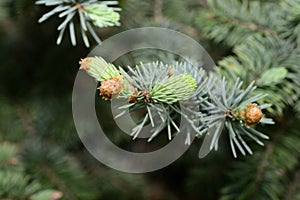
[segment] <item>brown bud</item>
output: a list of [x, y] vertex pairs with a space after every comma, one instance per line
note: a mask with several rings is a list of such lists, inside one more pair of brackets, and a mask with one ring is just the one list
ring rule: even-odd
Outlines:
[[256, 124], [260, 121], [263, 116], [263, 114], [260, 108], [254, 104], [252, 103], [251, 103], [247, 105], [245, 110], [241, 111], [239, 115], [240, 115], [240, 117], [244, 119], [245, 123], [247, 126], [251, 126]]
[[124, 87], [125, 86], [121, 83], [123, 76], [119, 76], [111, 78], [105, 80], [101, 82], [101, 86], [96, 89], [99, 89], [100, 91], [100, 95], [106, 100], [110, 100], [114, 97], [115, 97], [120, 94]]
[[80, 66], [81, 64], [80, 69], [84, 69], [85, 71], [89, 71], [90, 67], [89, 69], [88, 63], [91, 62], [92, 59], [90, 57], [82, 59], [79, 61]]

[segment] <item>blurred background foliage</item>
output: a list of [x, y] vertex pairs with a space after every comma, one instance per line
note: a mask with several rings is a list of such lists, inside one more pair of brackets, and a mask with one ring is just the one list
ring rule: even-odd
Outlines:
[[[147, 26], [155, 26], [175, 29], [192, 37], [203, 45], [219, 66], [223, 75], [234, 82], [238, 76], [246, 83], [253, 80], [260, 80], [259, 90], [270, 94], [267, 101], [273, 104], [268, 114], [275, 117], [276, 125], [272, 127], [258, 127], [271, 137], [264, 147], [253, 146], [255, 155], [233, 159], [228, 144], [228, 138], [223, 137], [219, 150], [202, 159], [197, 158], [200, 140], [194, 142], [188, 151], [179, 159], [169, 166], [158, 171], [144, 174], [129, 174], [116, 171], [101, 164], [88, 153], [78, 138], [72, 119], [71, 99], [73, 83], [79, 67], [78, 61], [90, 52], [79, 39], [77, 46], [73, 47], [68, 37], [64, 37], [61, 45], [57, 46], [55, 42], [58, 34], [56, 28], [60, 21], [58, 17], [54, 17], [42, 24], [38, 24], [38, 20], [49, 8], [35, 5], [34, 0], [0, 0], [0, 120], [0, 199], [31, 199], [35, 200], [52, 199], [85, 199], [89, 200], [104, 199], [198, 199], [300, 199], [300, 149], [299, 117], [300, 109], [299, 96], [300, 65], [299, 49], [300, 33], [300, 0], [276, 0], [272, 1], [258, 0], [184, 0], [119, 0], [121, 9], [121, 26], [96, 30], [101, 39], [105, 39], [115, 34], [131, 28]], [[124, 148], [134, 144], [128, 136], [121, 135], [117, 128], [112, 128], [110, 120], [102, 124], [111, 140]], [[142, 52], [134, 52], [126, 59], [118, 59], [116, 63], [124, 64], [135, 63], [145, 58]], [[97, 98], [98, 117], [111, 116], [108, 103]], [[274, 68], [288, 71], [286, 76], [274, 75], [275, 79], [264, 81], [263, 73]], [[166, 56], [173, 60], [172, 56], [151, 51], [151, 55], [156, 54], [150, 59], [159, 59]], [[162, 137], [155, 140], [164, 142], [166, 138]]]

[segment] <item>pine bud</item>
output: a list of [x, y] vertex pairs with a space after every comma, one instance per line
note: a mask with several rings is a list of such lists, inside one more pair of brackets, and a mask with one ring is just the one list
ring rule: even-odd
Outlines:
[[118, 96], [122, 91], [124, 87], [124, 83], [123, 85], [122, 82], [123, 76], [121, 75], [116, 77], [110, 78], [101, 82], [101, 86], [96, 89], [98, 89], [100, 90], [100, 94], [104, 100], [110, 100], [114, 97]]
[[263, 116], [263, 114], [260, 108], [256, 105], [252, 103], [251, 103], [247, 105], [246, 104], [246, 109], [241, 111], [240, 111], [238, 115], [243, 119], [246, 125], [247, 126], [251, 126], [256, 124], [260, 121]]

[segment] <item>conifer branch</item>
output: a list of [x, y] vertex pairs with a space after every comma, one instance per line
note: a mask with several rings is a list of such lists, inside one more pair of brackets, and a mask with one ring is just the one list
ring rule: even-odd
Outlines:
[[61, 190], [66, 198], [72, 200], [77, 200], [76, 196], [73, 193], [73, 192], [68, 189], [67, 185], [65, 185], [64, 181], [60, 179], [59, 175], [54, 172], [50, 167], [44, 164], [41, 165], [41, 170], [45, 175], [53, 184], [57, 186], [59, 190]]
[[300, 169], [298, 169], [293, 173], [295, 174], [294, 177], [293, 181], [290, 183], [287, 189], [286, 195], [285, 196], [285, 200], [289, 200], [295, 198], [296, 195], [299, 194], [300, 177]]
[[[237, 157], [235, 145], [244, 156], [245, 154], [244, 148], [248, 153], [252, 154], [251, 150], [242, 137], [245, 134], [257, 142], [258, 144], [263, 145], [259, 138], [267, 139], [269, 137], [257, 131], [251, 127], [259, 123], [271, 124], [275, 123], [271, 119], [263, 117], [262, 110], [270, 106], [266, 104], [258, 105], [254, 103], [266, 96], [259, 94], [251, 96], [256, 88], [253, 81], [245, 90], [241, 89], [242, 83], [238, 80], [232, 88], [225, 79], [219, 80], [219, 76], [213, 72], [208, 75], [202, 70], [195, 68], [193, 65], [185, 63], [176, 63], [170, 66], [158, 62], [145, 65], [141, 63], [141, 65], [134, 68], [128, 66], [129, 72], [121, 68], [117, 69], [113, 64], [106, 63], [102, 58], [85, 58], [80, 62], [81, 66], [80, 68], [86, 70], [92, 77], [101, 82], [100, 90], [100, 94], [104, 99], [109, 100], [116, 98], [125, 98], [129, 104], [125, 105], [119, 107], [120, 112], [116, 117], [122, 116], [136, 110], [145, 109], [147, 113], [142, 118], [138, 124], [132, 129], [131, 135], [133, 139], [137, 138], [146, 124], [150, 122], [152, 127], [151, 134], [148, 140], [149, 142], [160, 133], [164, 128], [167, 128], [169, 141], [171, 138], [171, 127], [175, 128], [178, 133], [186, 133], [186, 143], [189, 144], [189, 139], [191, 131], [200, 136], [205, 133], [212, 136], [209, 149], [215, 148], [217, 151], [219, 137], [224, 125], [229, 129], [230, 142], [234, 157]], [[184, 131], [179, 129], [174, 120], [173, 114], [178, 114], [189, 125], [184, 127]], [[112, 71], [115, 73], [107, 75], [107, 71]], [[122, 76], [122, 82], [118, 77]]]
[[59, 0], [55, 1], [49, 0], [37, 0], [36, 3], [38, 5], [52, 6], [56, 6], [55, 8], [45, 14], [39, 19], [39, 24], [45, 21], [52, 16], [56, 14], [61, 18], [65, 17], [64, 21], [58, 26], [57, 30], [60, 31], [59, 35], [57, 39], [57, 46], [61, 43], [65, 30], [69, 28], [70, 39], [73, 46], [76, 46], [75, 21], [75, 17], [79, 17], [80, 27], [80, 32], [82, 36], [83, 41], [86, 47], [91, 47], [86, 33], [89, 32], [96, 42], [100, 43], [102, 41], [100, 39], [93, 29], [91, 23], [96, 27], [102, 28], [112, 26], [118, 26], [120, 25], [119, 21], [120, 17], [119, 13], [116, 11], [120, 11], [121, 9], [117, 7], [110, 7], [117, 5], [119, 1], [109, 1], [87, 0], [83, 1], [65, 0]]
[[[230, 0], [226, 1], [214, 0], [208, 0], [209, 9], [203, 9], [200, 11], [196, 22], [198, 26], [199, 30], [203, 31], [206, 35], [217, 42], [225, 42], [228, 46], [233, 46], [241, 43], [250, 36], [255, 34], [266, 35], [270, 35], [274, 37], [278, 36], [277, 31], [279, 25], [275, 19], [280, 18], [281, 13], [278, 8], [277, 3], [273, 2], [249, 1]], [[273, 9], [272, 13], [268, 12]], [[279, 11], [274, 13], [274, 10]]]
[[210, 14], [208, 14], [204, 17], [209, 20], [213, 20], [220, 21], [220, 23], [228, 24], [229, 25], [233, 25], [239, 27], [244, 27], [252, 31], [264, 33], [268, 35], [271, 35], [275, 37], [278, 35], [276, 31], [273, 30], [268, 27], [260, 25], [261, 24], [256, 24], [252, 22], [247, 21], [243, 21], [238, 19], [227, 18], [227, 17]]
[[[298, 163], [300, 152], [297, 146], [299, 139], [296, 134], [295, 130], [291, 130], [291, 121], [287, 121], [289, 122], [277, 129], [270, 142], [264, 152], [256, 154], [253, 158], [246, 159], [235, 163], [234, 166], [240, 169], [230, 174], [232, 182], [222, 189], [222, 200], [229, 199], [245, 198], [246, 197], [252, 199], [281, 199], [286, 197], [287, 188], [281, 185], [287, 181], [287, 175], [294, 170]], [[246, 173], [256, 174], [254, 176], [246, 178], [238, 184], [236, 183], [236, 179]]]
[[259, 189], [260, 189], [259, 186], [264, 180], [264, 174], [266, 170], [270, 170], [268, 169], [269, 163], [269, 159], [273, 156], [275, 147], [278, 142], [278, 141], [280, 138], [278, 134], [280, 134], [279, 130], [276, 135], [273, 135], [273, 140], [268, 143], [265, 151], [261, 157], [260, 161], [257, 166], [255, 177], [254, 186], [255, 187], [251, 189], [253, 190], [249, 192], [249, 195], [250, 199], [253, 195], [257, 194]]
[[280, 1], [281, 10], [282, 8], [284, 14], [281, 19], [279, 29], [280, 35], [282, 38], [291, 40], [297, 43], [298, 47], [300, 44], [300, 39], [299, 35], [300, 31], [299, 32], [300, 22], [300, 16], [299, 12], [300, 6], [300, 1], [298, 0], [286, 0], [281, 2]]
[[269, 36], [254, 35], [247, 38], [247, 39], [243, 44], [237, 45], [234, 49], [235, 56], [230, 56], [220, 61], [219, 64], [222, 75], [226, 76], [228, 80], [231, 80], [235, 80], [235, 77], [240, 77], [244, 82], [248, 84], [252, 81], [255, 81], [258, 87], [257, 92], [269, 94], [264, 100], [265, 103], [269, 103], [274, 105], [267, 110], [275, 115], [280, 115], [287, 104], [293, 106], [297, 100], [300, 93], [300, 85], [299, 78], [300, 73], [298, 60], [299, 58], [298, 49], [290, 42]]

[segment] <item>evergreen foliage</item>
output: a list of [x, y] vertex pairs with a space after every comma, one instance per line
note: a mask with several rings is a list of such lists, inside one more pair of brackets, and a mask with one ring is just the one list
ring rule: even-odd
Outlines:
[[[288, 133], [283, 133], [280, 129], [273, 134], [274, 140], [269, 143], [268, 144], [265, 151], [253, 156], [253, 159], [249, 159], [235, 162], [232, 166], [232, 173], [229, 175], [232, 182], [222, 189], [222, 200], [231, 199], [245, 199], [249, 198], [258, 199], [298, 199], [294, 197], [295, 193], [290, 193], [291, 188], [294, 183], [288, 178], [288, 174], [296, 170], [297, 172], [299, 153], [299, 147], [298, 149], [299, 137], [298, 130], [294, 131], [292, 127]], [[250, 176], [246, 176], [246, 174], [253, 174]]]
[[241, 43], [250, 36], [255, 34], [276, 36], [278, 34], [276, 32], [278, 28], [279, 19], [282, 13], [281, 12], [277, 1], [251, 1], [246, 0], [242, 1], [236, 0], [230, 0], [226, 1], [218, 0], [207, 0], [209, 9], [204, 9], [199, 11], [199, 15], [197, 18], [197, 22], [199, 29], [205, 33], [209, 37], [213, 39], [217, 42], [224, 42], [228, 45], [233, 46], [237, 44]]
[[[250, 127], [260, 122], [266, 124], [274, 124], [273, 119], [264, 118], [261, 110], [271, 105], [265, 104], [258, 106], [254, 104], [267, 95], [260, 94], [252, 95], [256, 88], [253, 81], [245, 90], [241, 89], [242, 83], [238, 79], [233, 86], [226, 84], [225, 78], [219, 81], [219, 75], [215, 72], [208, 73], [198, 69], [191, 64], [183, 63], [178, 63], [173, 66], [169, 66], [158, 62], [145, 65], [136, 66], [134, 69], [128, 66], [130, 74], [126, 72], [120, 67], [119, 72], [113, 64], [106, 63], [101, 57], [89, 57], [80, 61], [81, 69], [83, 69], [94, 78], [100, 82], [100, 95], [105, 99], [111, 100], [114, 98], [125, 98], [128, 103], [119, 107], [119, 110], [125, 109], [115, 117], [119, 117], [130, 112], [146, 108], [147, 112], [141, 120], [132, 130], [131, 135], [133, 139], [137, 138], [144, 127], [150, 121], [152, 127], [150, 141], [162, 131], [167, 126], [169, 140], [171, 140], [171, 130], [173, 126], [176, 130], [176, 134], [186, 134], [186, 143], [190, 144], [190, 130], [193, 130], [198, 137], [205, 133], [209, 136], [209, 150], [213, 149], [217, 150], [220, 135], [224, 126], [228, 129], [230, 138], [230, 143], [233, 155], [237, 157], [235, 146], [237, 146], [240, 152], [245, 156], [245, 150], [252, 155], [252, 151], [241, 136], [246, 135], [254, 140], [260, 145], [264, 145], [257, 137], [266, 139], [270, 138]], [[175, 121], [174, 113], [179, 114], [188, 124], [186, 133], [179, 129]], [[206, 156], [207, 149], [206, 145], [199, 153], [200, 157]], [[153, 118], [158, 116], [159, 123]], [[199, 71], [195, 75], [194, 71]]]
[[90, 47], [89, 41], [86, 32], [90, 32], [90, 33], [97, 43], [101, 43], [101, 41], [92, 27], [90, 21], [97, 27], [103, 28], [109, 26], [120, 25], [118, 21], [120, 17], [116, 11], [118, 11], [121, 9], [113, 7], [107, 7], [119, 3], [116, 1], [107, 1], [97, 2], [97, 0], [78, 1], [70, 0], [37, 0], [36, 4], [40, 5], [43, 4], [47, 6], [56, 6], [55, 8], [45, 14], [39, 19], [39, 23], [43, 22], [52, 16], [58, 13], [60, 18], [65, 17], [65, 20], [58, 26], [57, 30], [60, 31], [57, 41], [58, 46], [61, 42], [65, 31], [69, 26], [69, 32], [72, 45], [75, 46], [76, 44], [75, 22], [74, 21], [76, 14], [78, 14], [80, 23], [80, 31], [83, 40], [86, 47]]
[[[187, 34], [191, 36], [196, 37], [201, 36], [194, 27], [195, 19], [198, 15], [201, 5], [197, 2], [193, 0], [185, 0], [184, 2], [180, 1], [174, 3], [173, 0], [164, 0], [142, 1], [128, 0], [123, 3], [122, 12], [122, 24], [121, 28], [127, 29], [148, 26], [156, 26], [174, 29]], [[132, 20], [124, 20], [129, 18]], [[134, 10], [134, 15], [132, 13]]]
[[234, 77], [239, 77], [247, 84], [255, 80], [258, 87], [257, 91], [264, 94], [268, 94], [264, 101], [273, 105], [274, 106], [268, 110], [275, 114], [281, 114], [284, 108], [288, 105], [293, 106], [298, 99], [300, 94], [299, 79], [300, 70], [299, 65], [299, 51], [293, 43], [269, 36], [254, 35], [246, 39], [242, 44], [235, 46], [233, 52], [237, 55], [227, 57], [219, 62], [219, 65], [223, 74], [230, 80], [234, 83]]
[[[113, 171], [107, 171], [103, 166], [99, 166], [91, 157], [86, 155], [86, 152], [79, 151], [79, 146], [78, 139], [75, 133], [74, 127], [71, 116], [61, 115], [63, 105], [68, 110], [68, 104], [61, 105], [62, 100], [57, 100], [53, 99], [48, 101], [32, 100], [27, 104], [25, 109], [10, 104], [1, 99], [2, 110], [1, 108], [1, 119], [13, 119], [11, 124], [7, 122], [1, 126], [0, 135], [0, 199], [32, 199], [36, 200], [49, 199], [51, 195], [58, 195], [58, 199], [96, 199], [100, 198], [107, 199], [113, 196], [117, 199], [128, 199], [128, 191], [134, 191], [143, 184], [143, 180], [121, 174], [117, 174]], [[130, 194], [139, 199], [141, 194], [134, 194]], [[128, 190], [122, 189], [125, 184]]]
[[281, 37], [285, 38], [290, 39], [295, 42], [299, 47], [300, 41], [299, 35], [300, 31], [300, 26], [299, 21], [300, 17], [299, 10], [300, 9], [299, 4], [300, 6], [299, 0], [294, 0], [296, 1], [291, 0], [281, 1], [281, 6], [284, 13], [284, 17], [282, 19], [280, 25], [281, 23], [280, 29]]
[[30, 197], [35, 200], [34, 196], [38, 194], [44, 196], [44, 199], [48, 198], [49, 199], [52, 194], [57, 192], [54, 190], [42, 190], [41, 186], [37, 180], [33, 180], [33, 177], [25, 173], [25, 169], [23, 165], [17, 156], [18, 151], [16, 145], [11, 143], [6, 142], [2, 142], [0, 148], [0, 181], [1, 179], [0, 186], [0, 199], [27, 199]]

